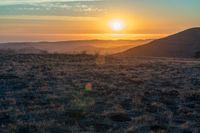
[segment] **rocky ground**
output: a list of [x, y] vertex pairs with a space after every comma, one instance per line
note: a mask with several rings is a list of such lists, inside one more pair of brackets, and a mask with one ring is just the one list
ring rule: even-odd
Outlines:
[[189, 59], [151, 58], [125, 58], [123, 59], [98, 57], [85, 55], [0, 55], [0, 133], [84, 133], [89, 132], [110, 133], [200, 133], [200, 61]]

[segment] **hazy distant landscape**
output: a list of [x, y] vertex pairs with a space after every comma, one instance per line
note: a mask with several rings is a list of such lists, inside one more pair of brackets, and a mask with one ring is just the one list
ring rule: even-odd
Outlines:
[[150, 39], [146, 39], [148, 40], [88, 40], [72, 41], [52, 42], [20, 42], [4, 43], [0, 43], [0, 50], [4, 51], [5, 52], [10, 50], [12, 53], [27, 54], [51, 53], [59, 53], [64, 54], [62, 53], [69, 54], [75, 54], [84, 52], [90, 54], [99, 54], [108, 55], [117, 53], [122, 52], [131, 48], [148, 43], [148, 42], [153, 41]]
[[189, 58], [200, 57], [200, 27], [191, 28], [163, 38], [153, 40], [149, 39], [143, 40], [88, 40], [74, 41], [52, 42], [22, 42], [4, 43], [0, 43], [0, 49], [1, 53], [29, 54], [44, 54], [48, 53], [53, 54], [51, 53], [70, 54], [78, 54], [83, 53], [92, 54], [109, 55], [113, 55], [119, 57], [138, 57], [142, 56], [153, 57], [168, 57]]

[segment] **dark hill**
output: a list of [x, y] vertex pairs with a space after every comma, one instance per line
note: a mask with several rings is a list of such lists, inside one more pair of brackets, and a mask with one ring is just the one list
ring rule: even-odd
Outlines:
[[200, 52], [200, 28], [192, 28], [187, 30], [186, 30], [173, 35], [169, 36], [165, 38], [159, 39], [138, 47], [132, 48], [126, 51], [116, 55], [121, 56], [144, 56], [163, 57], [192, 57], [196, 56], [196, 54]]

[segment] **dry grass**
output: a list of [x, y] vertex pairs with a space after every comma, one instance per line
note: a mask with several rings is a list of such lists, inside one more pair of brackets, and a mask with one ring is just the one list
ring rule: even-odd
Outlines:
[[97, 132], [113, 132], [120, 133], [124, 132], [143, 133], [181, 133], [185, 132], [190, 133], [196, 133], [200, 132], [200, 67], [200, 61], [189, 59], [151, 58], [132, 58], [120, 59], [108, 57], [99, 57], [84, 55], [0, 55], [0, 132], [5, 133], [10, 133], [14, 132], [19, 133], [34, 133], [38, 132], [44, 133]]

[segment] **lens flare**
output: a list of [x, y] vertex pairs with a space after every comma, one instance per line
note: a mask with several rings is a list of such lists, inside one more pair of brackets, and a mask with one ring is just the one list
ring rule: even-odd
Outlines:
[[88, 82], [90, 83], [86, 83], [85, 88], [86, 91], [92, 91], [92, 83]]

